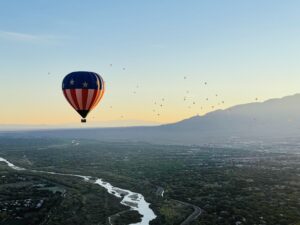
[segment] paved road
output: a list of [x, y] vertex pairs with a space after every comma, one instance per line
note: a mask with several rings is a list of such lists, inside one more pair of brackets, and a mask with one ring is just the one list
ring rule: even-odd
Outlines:
[[[201, 208], [195, 205], [185, 202], [184, 202], [177, 200], [173, 200], [181, 204], [185, 205], [194, 209], [193, 213], [188, 216], [180, 225], [187, 225], [191, 223], [191, 222], [195, 220], [200, 216], [203, 211]], [[156, 191], [156, 195], [159, 196], [163, 197], [164, 189], [162, 187], [158, 186]]]
[[189, 203], [184, 202], [176, 200], [175, 201], [185, 205], [188, 206], [192, 207], [194, 210], [194, 212], [187, 217], [180, 225], [186, 225], [191, 224], [189, 223], [195, 220], [200, 216], [203, 211], [200, 207], [193, 205]]

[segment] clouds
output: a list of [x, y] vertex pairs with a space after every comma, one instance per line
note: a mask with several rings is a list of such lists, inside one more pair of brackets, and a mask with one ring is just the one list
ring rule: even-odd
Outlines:
[[31, 34], [27, 33], [14, 32], [2, 30], [0, 30], [0, 41], [2, 40], [18, 42], [37, 43], [56, 43], [61, 41], [67, 37], [62, 36], [50, 35]]
[[39, 37], [34, 35], [22, 33], [13, 32], [5, 31], [1, 31], [0, 29], [0, 38], [2, 39], [18, 41], [33, 41], [39, 39]]

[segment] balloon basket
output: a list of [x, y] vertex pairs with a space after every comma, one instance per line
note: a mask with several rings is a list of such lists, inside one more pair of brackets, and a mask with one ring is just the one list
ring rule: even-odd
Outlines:
[[81, 123], [86, 123], [86, 119], [81, 119]]

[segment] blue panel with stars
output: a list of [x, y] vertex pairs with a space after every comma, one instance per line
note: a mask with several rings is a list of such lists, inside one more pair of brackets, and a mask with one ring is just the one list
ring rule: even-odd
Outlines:
[[96, 73], [92, 72], [79, 71], [77, 72], [73, 72], [67, 75], [64, 79], [62, 85], [62, 89], [98, 89], [102, 90], [103, 88], [103, 81], [100, 76]]

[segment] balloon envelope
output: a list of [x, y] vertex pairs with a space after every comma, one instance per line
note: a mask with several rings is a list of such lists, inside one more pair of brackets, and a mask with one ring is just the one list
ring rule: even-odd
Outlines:
[[72, 107], [79, 113], [82, 118], [86, 118], [86, 117], [91, 110], [96, 107], [96, 106], [100, 101], [104, 94], [105, 88], [104, 80], [102, 78], [99, 74], [93, 72], [79, 71], [77, 72], [73, 72], [65, 76], [62, 83], [62, 89], [65, 97]]

